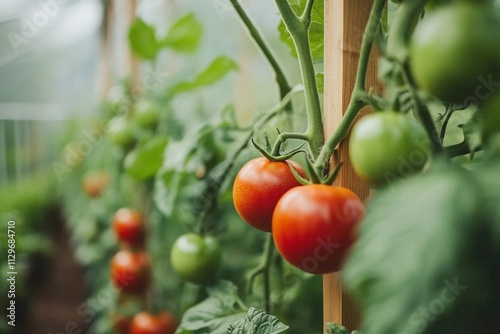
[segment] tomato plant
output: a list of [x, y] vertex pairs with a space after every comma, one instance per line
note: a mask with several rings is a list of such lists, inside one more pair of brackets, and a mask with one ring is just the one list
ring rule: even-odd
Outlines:
[[222, 258], [221, 248], [217, 239], [211, 236], [203, 236], [192, 233], [188, 233], [181, 236], [177, 239], [173, 245], [170, 258], [172, 266], [175, 272], [186, 281], [201, 284], [208, 283], [212, 281], [221, 264]]
[[147, 312], [141, 312], [134, 316], [131, 322], [130, 327], [130, 334], [174, 334], [176, 330], [177, 326], [177, 321], [175, 317], [171, 314], [167, 312], [161, 312], [155, 315]]
[[430, 155], [430, 142], [426, 132], [422, 125], [413, 119], [402, 114], [386, 111], [364, 116], [353, 128], [349, 142], [349, 156], [354, 169], [359, 175], [376, 184], [385, 183], [420, 171], [427, 161]]
[[322, 274], [334, 272], [339, 270], [349, 250], [355, 239], [358, 226], [364, 215], [364, 207], [360, 199], [351, 191], [345, 188], [314, 184], [292, 189], [283, 196], [278, 203], [275, 210], [272, 223], [274, 240], [279, 251], [286, 260], [295, 266], [307, 272], [315, 274]]
[[[498, 187], [485, 187], [496, 170], [498, 123], [496, 93], [500, 63], [498, 41], [498, 5], [492, 1], [410, 0], [374, 0], [363, 37], [351, 39], [358, 31], [338, 31], [346, 38], [339, 54], [349, 53], [349, 61], [335, 60], [349, 72], [358, 64], [350, 98], [335, 126], [323, 123], [333, 115], [324, 115], [323, 82], [333, 83], [323, 58], [323, 37], [324, 0], [274, 1], [280, 20], [278, 31], [262, 33], [239, 0], [231, 0], [226, 4], [207, 4], [219, 14], [237, 16], [270, 68], [277, 85], [272, 101], [255, 101], [259, 111], [251, 121], [239, 102], [203, 89], [216, 83], [239, 87], [230, 73], [255, 62], [238, 63], [226, 56], [218, 56], [197, 68], [190, 60], [208, 59], [207, 54], [184, 56], [198, 51], [203, 29], [194, 12], [178, 18], [165, 33], [138, 17], [130, 26], [128, 36], [132, 52], [144, 61], [145, 78], [131, 74], [132, 80], [124, 82], [120, 102], [110, 104], [102, 117], [109, 126], [109, 140], [99, 144], [96, 136], [81, 135], [94, 140], [93, 153], [67, 179], [79, 178], [82, 168], [106, 169], [113, 179], [107, 195], [83, 205], [66, 192], [67, 213], [77, 233], [77, 256], [87, 268], [102, 265], [117, 249], [111, 237], [113, 230], [125, 249], [147, 244], [147, 254], [121, 251], [111, 260], [111, 277], [120, 292], [115, 303], [119, 306], [128, 291], [139, 297], [140, 310], [176, 309], [182, 318], [178, 333], [241, 333], [252, 327], [280, 333], [290, 328], [290, 333], [319, 333], [324, 331], [320, 311], [303, 305], [320, 305], [321, 275], [341, 270], [366, 316], [362, 327], [370, 334], [397, 332], [413, 334], [468, 333], [475, 331], [459, 322], [463, 317], [491, 332], [498, 307], [485, 291], [497, 297], [495, 259]], [[421, 308], [440, 306], [442, 290], [452, 284], [457, 274], [469, 287], [431, 321], [422, 323]], [[351, 167], [374, 187], [373, 198], [359, 198], [348, 187], [362, 184], [351, 172]], [[282, 40], [291, 51], [285, 60], [266, 39], [268, 33], [280, 33], [269, 40]], [[369, 87], [373, 56], [378, 54], [378, 77], [384, 88]], [[176, 64], [163, 84], [151, 64]], [[140, 207], [147, 220], [147, 236], [140, 215], [117, 209], [126, 206]], [[204, 18], [225, 26], [230, 21], [211, 16], [202, 7]], [[103, 279], [91, 269], [96, 294]], [[329, 332], [347, 334], [346, 328], [330, 325]], [[483, 287], [477, 300], [466, 293]], [[360, 117], [363, 108], [370, 107], [377, 112]], [[253, 145], [264, 157], [254, 158]], [[367, 192], [368, 183], [362, 185], [360, 194]], [[238, 224], [241, 218], [254, 228]], [[130, 87], [135, 80], [143, 87]], [[389, 188], [382, 186], [398, 178]], [[372, 53], [375, 43], [379, 53]], [[258, 89], [268, 89], [259, 82]], [[363, 202], [369, 203], [366, 214]]]
[[267, 232], [271, 232], [272, 228], [272, 217], [274, 209], [278, 201], [285, 192], [294, 187], [300, 186], [300, 184], [293, 175], [291, 168], [293, 168], [304, 177], [305, 173], [301, 166], [292, 161], [270, 161], [263, 157], [249, 161], [242, 167], [236, 176], [233, 187], [233, 200], [235, 208], [239, 215], [249, 224], [255, 228]]
[[115, 286], [121, 291], [127, 293], [139, 293], [144, 291], [148, 286], [150, 278], [150, 263], [147, 254], [142, 252], [134, 252], [123, 250], [121, 250], [112, 257], [110, 268], [110, 272], [111, 278]]
[[116, 236], [118, 240], [125, 242], [133, 246], [140, 246], [144, 241], [145, 234], [143, 217], [140, 213], [132, 209], [128, 208], [121, 208], [114, 214], [113, 219], [113, 228]]

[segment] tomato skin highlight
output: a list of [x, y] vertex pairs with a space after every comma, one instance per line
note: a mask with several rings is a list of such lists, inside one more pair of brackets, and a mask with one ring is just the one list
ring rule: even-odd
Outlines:
[[140, 312], [132, 319], [130, 327], [130, 334], [174, 334], [177, 328], [178, 323], [175, 317], [169, 313], [165, 312], [161, 312], [155, 316], [147, 312]]
[[144, 242], [144, 224], [142, 216], [139, 212], [129, 208], [120, 208], [115, 214], [113, 218], [113, 228], [116, 236], [118, 240], [125, 242], [133, 246], [141, 246]]
[[306, 173], [300, 165], [295, 162], [290, 160], [278, 162], [273, 162], [261, 157], [249, 161], [243, 166], [236, 176], [233, 187], [233, 202], [236, 210], [243, 220], [256, 229], [266, 232], [271, 232], [272, 228], [272, 218], [274, 209], [277, 203], [284, 193], [290, 189], [301, 185], [296, 179], [292, 173], [290, 165], [302, 176], [305, 177]]
[[355, 239], [358, 225], [364, 216], [364, 206], [360, 199], [351, 191], [345, 188], [318, 184], [313, 184], [291, 189], [281, 198], [276, 207], [273, 217], [273, 233], [274, 241], [279, 252], [289, 263], [306, 272], [314, 274], [323, 274], [335, 272], [340, 269], [347, 254]]
[[171, 251], [171, 263], [174, 270], [182, 279], [198, 284], [203, 284], [210, 283], [214, 278], [217, 271], [221, 265], [222, 261], [222, 251], [219, 243], [217, 239], [211, 236], [203, 236], [192, 233], [188, 233], [181, 236], [175, 241]]
[[382, 185], [394, 180], [420, 171], [429, 159], [431, 151], [430, 146], [430, 141], [423, 126], [415, 120], [402, 114], [391, 111], [385, 111], [367, 115], [361, 118], [352, 129], [349, 141], [349, 156], [353, 167], [358, 175], [376, 185]]
[[110, 275], [115, 287], [122, 292], [129, 293], [140, 293], [146, 290], [149, 284], [150, 276], [150, 265], [147, 253], [143, 252], [133, 252], [126, 250], [121, 250], [112, 257], [111, 264]]

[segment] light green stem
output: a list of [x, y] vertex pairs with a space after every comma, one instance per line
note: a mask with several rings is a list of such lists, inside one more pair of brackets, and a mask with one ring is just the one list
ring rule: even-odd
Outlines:
[[342, 119], [334, 133], [327, 141], [321, 150], [315, 163], [314, 168], [320, 176], [323, 169], [327, 166], [331, 156], [341, 140], [345, 138], [355, 118], [361, 109], [366, 105], [365, 98], [367, 94], [365, 89], [367, 72], [370, 55], [378, 30], [380, 22], [386, 2], [385, 0], [375, 0], [369, 16], [362, 41], [358, 66], [354, 87], [350, 102]]
[[303, 13], [300, 17], [296, 15], [290, 6], [287, 0], [276, 0], [276, 4], [283, 21], [293, 40], [297, 53], [302, 80], [304, 88], [308, 125], [305, 134], [313, 157], [316, 158], [324, 142], [322, 113], [313, 60], [310, 48], [309, 37], [309, 28], [311, 23], [312, 7], [315, 0], [309, 0]]

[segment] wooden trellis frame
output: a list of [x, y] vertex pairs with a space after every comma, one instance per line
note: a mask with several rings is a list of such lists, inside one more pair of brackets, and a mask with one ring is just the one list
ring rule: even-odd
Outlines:
[[[331, 135], [342, 118], [349, 102], [354, 85], [363, 34], [373, 2], [373, 0], [324, 0], [325, 10], [325, 49], [324, 116], [325, 136]], [[350, 330], [359, 329], [360, 315], [356, 307], [343, 289], [339, 274], [324, 275], [323, 284], [324, 322], [333, 322], [344, 325]], [[359, 179], [348, 162], [348, 141], [343, 141], [339, 146], [336, 160], [345, 162], [335, 184], [346, 187], [354, 191], [363, 201], [369, 196], [369, 187], [367, 183]], [[367, 79], [367, 87], [379, 87], [376, 77], [376, 57], [372, 53], [370, 61]]]

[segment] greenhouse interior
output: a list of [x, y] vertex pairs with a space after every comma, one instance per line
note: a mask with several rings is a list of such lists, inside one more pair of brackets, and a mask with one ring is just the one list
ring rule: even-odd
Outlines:
[[500, 0], [5, 0], [0, 3], [0, 305], [0, 334], [461, 334], [500, 333], [500, 38]]

